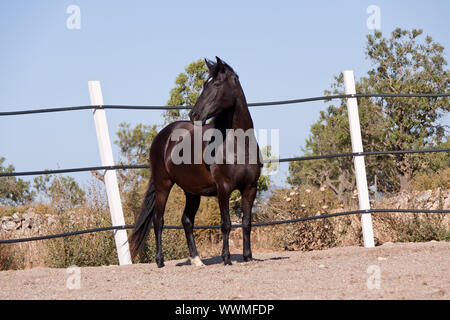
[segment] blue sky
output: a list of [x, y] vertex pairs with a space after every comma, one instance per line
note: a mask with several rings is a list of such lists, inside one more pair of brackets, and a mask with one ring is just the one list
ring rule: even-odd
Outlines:
[[[373, 32], [365, 25], [369, 16], [366, 12], [368, 5], [377, 5], [381, 10], [381, 30], [386, 36], [395, 28], [421, 28], [446, 48], [446, 58], [448, 62], [450, 24], [449, 19], [450, 1], [233, 1], [33, 1], [1, 1], [0, 7], [0, 111], [89, 104], [88, 80], [100, 80], [105, 104], [162, 105], [166, 103], [177, 74], [189, 63], [199, 58], [219, 56], [229, 63], [237, 72], [249, 102], [280, 100], [322, 95], [333, 81], [333, 76], [344, 70], [353, 69], [357, 77], [365, 74], [370, 66], [364, 55], [366, 34]], [[0, 154], [19, 171], [101, 165], [98, 149], [93, 118], [90, 111], [71, 112], [5, 117], [0, 117]], [[256, 128], [280, 129], [280, 153], [283, 158], [300, 154], [311, 125], [317, 120], [319, 112], [327, 107], [323, 102], [250, 109]], [[120, 122], [152, 124], [162, 122], [161, 111], [108, 111], [107, 115], [111, 139], [114, 140]], [[68, 5], [78, 5], [81, 11], [81, 29], [72, 31], [66, 27]], [[274, 179], [279, 186], [286, 180], [287, 164]], [[90, 173], [72, 173], [82, 185], [90, 178]], [[113, 145], [114, 157], [118, 159], [118, 149]]]

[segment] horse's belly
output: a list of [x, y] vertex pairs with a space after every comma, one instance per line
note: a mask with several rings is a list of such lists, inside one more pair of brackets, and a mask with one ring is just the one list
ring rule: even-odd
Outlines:
[[[217, 194], [217, 189], [208, 167], [204, 164], [202, 158], [196, 159], [194, 155], [195, 148], [193, 138], [193, 125], [189, 122], [177, 122], [172, 124], [165, 138], [167, 142], [165, 153], [165, 166], [167, 171], [173, 182], [177, 184], [185, 191], [196, 195], [213, 196]], [[177, 139], [172, 139], [171, 135], [175, 132], [175, 129], [181, 129], [180, 133], [177, 133]], [[201, 154], [203, 150], [206, 146], [208, 142], [203, 142]]]
[[192, 194], [207, 196], [215, 196], [217, 192], [216, 184], [215, 184], [209, 171], [204, 164], [200, 164], [196, 165], [194, 164], [190, 164], [186, 165], [182, 164], [177, 165], [170, 163], [167, 168], [171, 177], [173, 181], [177, 184], [185, 191]]

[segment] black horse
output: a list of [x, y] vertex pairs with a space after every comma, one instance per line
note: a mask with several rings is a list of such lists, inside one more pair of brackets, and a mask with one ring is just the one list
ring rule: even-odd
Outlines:
[[[229, 246], [229, 235], [231, 228], [229, 209], [229, 199], [233, 190], [240, 190], [242, 196], [243, 226], [243, 259], [248, 262], [252, 257], [250, 241], [252, 213], [252, 208], [257, 191], [257, 185], [262, 165], [260, 153], [253, 131], [253, 124], [244, 94], [237, 75], [229, 65], [216, 56], [216, 63], [205, 59], [209, 72], [209, 76], [205, 83], [199, 99], [189, 114], [191, 121], [178, 121], [170, 124], [160, 131], [154, 139], [150, 149], [151, 178], [140, 211], [136, 217], [135, 227], [129, 239], [131, 253], [133, 260], [142, 247], [153, 222], [156, 241], [156, 261], [159, 268], [164, 266], [161, 239], [164, 220], [163, 216], [167, 199], [174, 182], [185, 191], [186, 203], [182, 218], [182, 223], [185, 231], [191, 262], [196, 265], [203, 265], [198, 255], [193, 234], [194, 219], [200, 203], [200, 196], [217, 196], [220, 208], [223, 243], [222, 257], [225, 265], [231, 265]], [[200, 145], [195, 146], [195, 129], [204, 135], [209, 129], [216, 133], [214, 138], [202, 140]], [[205, 151], [214, 144], [216, 148], [209, 148], [212, 161], [205, 161]], [[243, 141], [237, 137], [236, 132], [245, 132]], [[185, 149], [179, 150], [182, 143], [193, 151]], [[176, 157], [191, 160], [180, 162]], [[205, 122], [212, 117], [210, 123]], [[221, 133], [223, 138], [216, 134]]]

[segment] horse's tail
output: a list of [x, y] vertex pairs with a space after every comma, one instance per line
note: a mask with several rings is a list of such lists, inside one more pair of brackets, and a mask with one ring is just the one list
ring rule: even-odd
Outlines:
[[152, 225], [152, 221], [155, 211], [155, 200], [156, 196], [155, 187], [152, 179], [151, 178], [147, 190], [139, 212], [135, 218], [135, 226], [133, 232], [129, 238], [130, 252], [133, 260], [139, 252], [143, 246], [147, 237], [149, 232]]

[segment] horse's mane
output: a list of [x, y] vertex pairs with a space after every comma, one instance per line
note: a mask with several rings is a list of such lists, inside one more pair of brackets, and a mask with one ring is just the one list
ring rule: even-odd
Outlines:
[[[210, 77], [214, 77], [216, 76], [218, 71], [217, 68], [217, 63], [208, 59], [205, 59], [209, 65], [211, 65], [211, 71], [209, 74]], [[230, 71], [239, 78], [239, 75], [235, 72], [233, 68], [224, 61], [222, 59], [222, 63], [225, 67], [227, 69]]]

